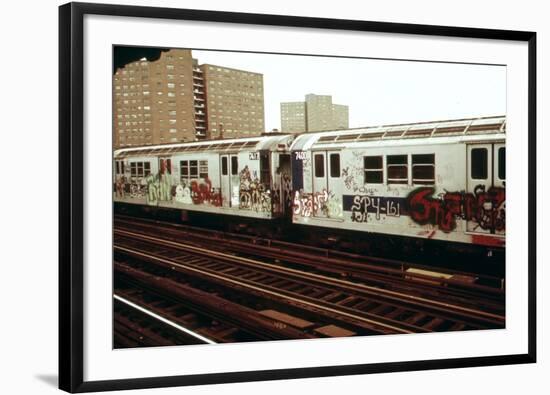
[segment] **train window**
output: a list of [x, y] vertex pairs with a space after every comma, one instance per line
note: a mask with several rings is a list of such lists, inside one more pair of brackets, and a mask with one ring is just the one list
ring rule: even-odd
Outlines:
[[506, 165], [505, 167], [506, 160], [505, 147], [500, 147], [498, 150], [498, 177], [501, 181], [506, 179]]
[[383, 160], [382, 156], [365, 156], [364, 159], [364, 177], [365, 183], [372, 184], [383, 184]]
[[435, 154], [419, 154], [417, 155], [412, 155], [412, 178], [413, 184], [435, 184]]
[[189, 163], [189, 174], [192, 179], [198, 178], [198, 161], [196, 160], [190, 160]]
[[187, 161], [189, 160], [182, 160], [184, 161], [180, 161], [180, 179], [183, 181], [189, 181], [189, 180], [198, 178], [198, 161], [196, 160]]
[[131, 177], [135, 177], [140, 178], [149, 175], [151, 171], [150, 164], [149, 162], [132, 162], [130, 165], [130, 173]]
[[209, 178], [208, 177], [208, 161], [206, 160], [200, 160], [199, 163], [199, 177], [203, 179]]
[[187, 160], [183, 161], [180, 161], [180, 176], [181, 180], [188, 180], [189, 178], [189, 164]]
[[340, 176], [340, 154], [335, 153], [331, 153], [333, 154], [330, 154], [330, 177], [335, 178], [341, 177]]
[[226, 156], [223, 156], [222, 159], [222, 175], [228, 175], [228, 161]]
[[324, 155], [322, 154], [316, 154], [314, 157], [315, 173], [315, 177], [320, 178], [324, 177], [325, 176], [324, 165]]
[[388, 184], [408, 184], [408, 160], [407, 155], [388, 155], [387, 160]]
[[231, 156], [231, 175], [238, 175], [238, 160], [237, 156]]
[[471, 179], [483, 180], [487, 179], [488, 173], [488, 152], [486, 148], [475, 148], [471, 150]]
[[160, 162], [160, 170], [161, 174], [165, 174], [166, 172], [169, 174], [171, 174], [171, 159], [161, 159]]
[[137, 175], [137, 164], [136, 162], [132, 162], [130, 165], [132, 166], [130, 167], [131, 173], [131, 177], [136, 177]]

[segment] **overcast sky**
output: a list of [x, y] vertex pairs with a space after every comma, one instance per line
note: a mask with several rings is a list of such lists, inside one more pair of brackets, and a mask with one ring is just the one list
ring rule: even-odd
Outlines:
[[193, 57], [198, 59], [199, 63], [211, 63], [261, 73], [264, 77], [264, 90], [266, 130], [280, 129], [280, 103], [287, 101], [302, 101], [307, 93], [332, 95], [334, 104], [349, 105], [349, 127], [375, 126], [383, 124], [400, 123], [495, 115], [504, 115], [506, 111], [506, 67], [477, 65], [366, 59], [356, 59], [291, 55], [253, 54], [234, 52], [202, 51], [193, 50]]

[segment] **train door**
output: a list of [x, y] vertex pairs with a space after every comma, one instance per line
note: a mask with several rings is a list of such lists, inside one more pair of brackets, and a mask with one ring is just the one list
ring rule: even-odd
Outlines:
[[494, 144], [472, 144], [467, 146], [467, 193], [464, 200], [464, 211], [467, 222], [467, 231], [486, 234], [504, 234], [504, 211], [505, 197], [504, 193], [505, 177], [505, 146], [503, 142]]
[[230, 174], [229, 165], [229, 155], [221, 155], [220, 158], [220, 181], [222, 201], [222, 207], [231, 207], [231, 201]]
[[493, 156], [494, 160], [493, 177], [493, 186], [498, 187], [505, 188], [506, 172], [506, 149], [504, 143], [498, 143], [493, 145]]
[[171, 188], [172, 190], [172, 165], [171, 158], [159, 158], [159, 167], [158, 176], [155, 181], [156, 191], [156, 195], [159, 202], [165, 202], [172, 200]]
[[237, 208], [239, 207], [240, 199], [239, 193], [240, 187], [240, 178], [239, 174], [238, 155], [234, 154], [229, 155], [230, 173], [230, 185], [231, 201], [230, 205]]
[[341, 177], [341, 155], [339, 151], [327, 151], [327, 186], [325, 200], [326, 198], [325, 207], [327, 216], [331, 218], [341, 218], [343, 215], [342, 200], [337, 198], [342, 196], [343, 191]]
[[227, 207], [239, 207], [239, 193], [240, 181], [238, 167], [238, 158], [236, 154], [220, 155], [221, 165], [221, 172], [220, 174], [221, 180], [222, 206]]
[[325, 193], [327, 193], [328, 182], [328, 178], [326, 170], [326, 151], [313, 151], [313, 174], [312, 215], [318, 217], [326, 217], [325, 211], [323, 208], [324, 205], [322, 201]]
[[[502, 207], [497, 207], [497, 215], [495, 227], [495, 234], [505, 235], [505, 224], [504, 220], [505, 204], [505, 191], [506, 169], [506, 149], [504, 143], [498, 143], [493, 145], [493, 158], [494, 163], [493, 170], [493, 186], [496, 194], [502, 194], [502, 199], [496, 199], [499, 200], [504, 200], [500, 203]], [[503, 215], [501, 219], [501, 223], [498, 222], [498, 215], [502, 212]]]
[[335, 196], [341, 196], [342, 193], [340, 168], [341, 166], [340, 151], [320, 151], [313, 153], [313, 170], [314, 174], [313, 181], [313, 215], [319, 217], [341, 217], [342, 213], [341, 201], [339, 202], [332, 198]]
[[279, 166], [277, 172], [280, 178], [280, 189], [279, 194], [281, 201], [280, 200], [281, 208], [281, 214], [286, 217], [292, 217], [292, 211], [293, 199], [292, 194], [291, 171], [291, 163], [290, 154], [279, 154]]

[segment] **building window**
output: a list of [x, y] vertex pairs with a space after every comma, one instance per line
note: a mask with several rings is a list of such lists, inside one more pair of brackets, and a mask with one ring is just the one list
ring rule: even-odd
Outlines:
[[412, 178], [413, 184], [427, 184], [431, 185], [435, 184], [435, 154], [420, 154], [418, 155], [412, 155]]
[[387, 157], [387, 164], [388, 184], [408, 184], [408, 160], [407, 155], [391, 155]]
[[365, 183], [370, 184], [383, 184], [383, 160], [382, 156], [365, 156], [364, 159], [364, 179]]
[[331, 153], [333, 154], [330, 154], [330, 177], [332, 178], [336, 178], [340, 177], [340, 154], [335, 153]]
[[314, 157], [315, 177], [319, 178], [323, 178], [325, 176], [324, 167], [324, 155], [322, 154], [316, 154]]
[[488, 171], [488, 152], [486, 148], [475, 148], [471, 150], [471, 178], [478, 180], [483, 180], [487, 179]]

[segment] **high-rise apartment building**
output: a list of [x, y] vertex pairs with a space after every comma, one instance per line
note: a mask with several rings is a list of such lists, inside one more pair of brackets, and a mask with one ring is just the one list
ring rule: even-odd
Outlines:
[[282, 132], [286, 132], [300, 133], [306, 131], [306, 106], [305, 102], [285, 102], [280, 104]]
[[349, 129], [349, 107], [345, 105], [333, 104], [332, 107], [332, 113], [333, 123], [332, 125], [334, 129]]
[[212, 65], [199, 65], [197, 60], [192, 58], [191, 50], [173, 49], [161, 52], [158, 60], [150, 61], [143, 59], [127, 64], [122, 68], [117, 69], [113, 77], [114, 99], [114, 148], [191, 141], [208, 138], [253, 136], [263, 133], [264, 127], [263, 75], [259, 74]]
[[333, 98], [329, 95], [323, 95], [307, 94], [304, 102], [289, 102], [281, 103], [281, 126], [282, 132], [297, 133], [308, 131], [316, 131], [342, 129], [347, 129], [349, 126], [349, 110], [348, 106], [331, 103]]
[[228, 138], [257, 136], [265, 131], [264, 118], [263, 74], [256, 73], [209, 64], [200, 65], [203, 75], [206, 89], [207, 111], [206, 125], [208, 138]]

